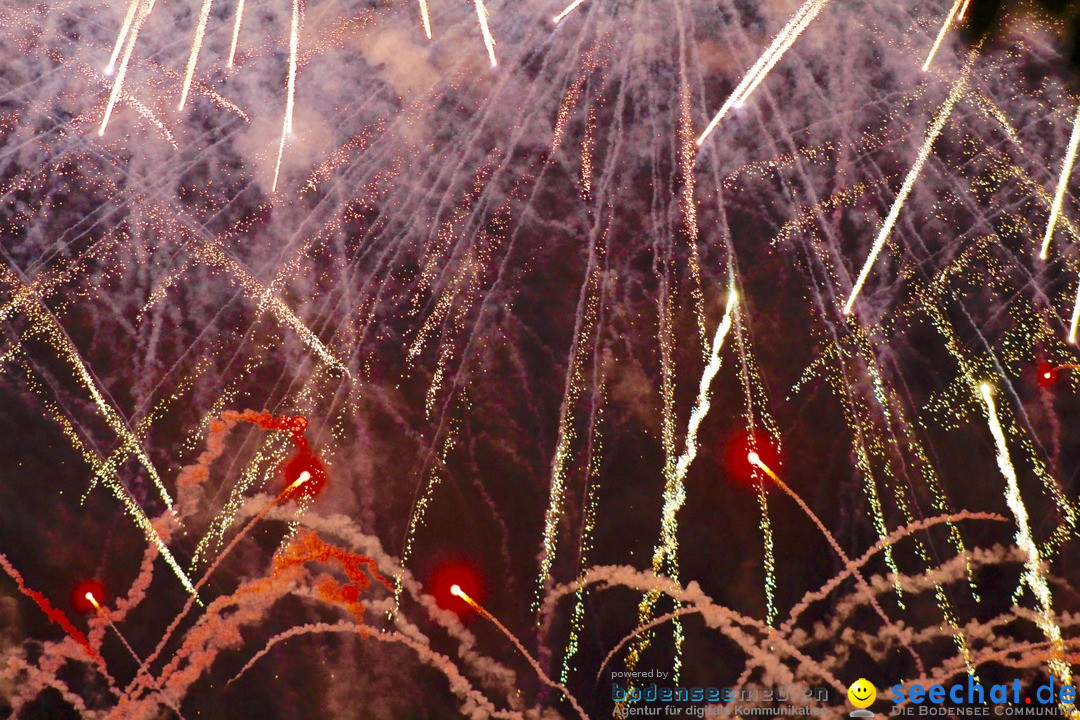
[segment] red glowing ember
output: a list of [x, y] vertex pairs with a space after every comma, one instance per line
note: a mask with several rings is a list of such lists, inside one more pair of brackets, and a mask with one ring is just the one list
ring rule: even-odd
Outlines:
[[1046, 362], [1040, 362], [1037, 367], [1037, 374], [1036, 379], [1040, 387], [1045, 388], [1052, 386], [1059, 380], [1060, 373], [1060, 369]]
[[304, 416], [277, 416], [265, 411], [246, 410], [242, 412], [227, 411], [221, 415], [224, 421], [232, 423], [243, 421], [249, 422], [265, 430], [287, 432], [296, 448], [296, 453], [282, 469], [284, 476], [284, 485], [279, 501], [296, 500], [306, 497], [313, 498], [318, 495], [329, 479], [325, 467], [311, 447], [305, 435], [309, 422]]
[[428, 589], [440, 608], [451, 611], [463, 618], [473, 615], [475, 611], [464, 599], [454, 592], [455, 586], [462, 592], [477, 602], [483, 602], [484, 590], [481, 575], [474, 566], [463, 561], [455, 560], [445, 562], [436, 567], [429, 578]]
[[753, 466], [749, 459], [750, 453], [755, 452], [762, 463], [778, 473], [782, 463], [780, 455], [767, 433], [758, 430], [752, 431], [743, 430], [732, 436], [727, 442], [724, 448], [724, 466], [730, 478], [741, 484], [755, 484], [761, 480], [762, 472]]
[[[76, 611], [86, 614], [96, 612], [98, 608], [108, 603], [108, 595], [103, 584], [99, 580], [87, 579], [76, 584], [71, 593], [70, 600], [71, 604]], [[96, 602], [98, 607], [94, 607]]]
[[327, 482], [327, 473], [321, 461], [305, 447], [300, 447], [294, 457], [283, 467], [284, 479], [283, 500], [298, 500], [304, 497], [316, 497]]

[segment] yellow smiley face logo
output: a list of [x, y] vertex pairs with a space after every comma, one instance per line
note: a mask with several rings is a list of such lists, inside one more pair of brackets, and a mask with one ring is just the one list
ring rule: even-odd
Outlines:
[[860, 678], [848, 687], [848, 698], [852, 705], [858, 708], [866, 708], [872, 704], [876, 698], [876, 688], [869, 681], [864, 678]]

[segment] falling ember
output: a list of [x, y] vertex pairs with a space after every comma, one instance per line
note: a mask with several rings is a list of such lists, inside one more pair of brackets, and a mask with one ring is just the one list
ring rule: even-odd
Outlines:
[[923, 73], [928, 70], [941, 44], [949, 29], [952, 25], [956, 16], [962, 5], [966, 8], [966, 0], [955, 0], [949, 12], [944, 21], [932, 47], [922, 67]]
[[427, 583], [426, 583], [439, 608], [455, 613], [464, 621], [474, 615], [473, 606], [463, 600], [463, 593], [470, 597], [482, 599], [486, 594], [481, 574], [473, 564], [461, 559], [448, 559], [440, 562], [431, 573]]
[[287, 490], [293, 490], [299, 487], [311, 479], [311, 474], [308, 470], [303, 470], [296, 479], [288, 486]]
[[130, 0], [120, 31], [117, 36], [109, 61], [104, 71], [106, 75], [112, 75], [115, 71], [116, 63], [128, 33], [130, 30], [142, 0]]
[[474, 0], [474, 3], [480, 27], [492, 68], [497, 66], [497, 62], [495, 54], [495, 41], [491, 34], [488, 24], [488, 12], [482, 0]]
[[725, 102], [696, 141], [697, 146], [701, 146], [714, 129], [723, 119], [731, 108], [741, 106], [752, 90], [784, 54], [827, 4], [829, 0], [806, 0], [759, 58]]
[[1044, 361], [1039, 363], [1036, 369], [1036, 379], [1039, 386], [1045, 388], [1049, 387], [1057, 383], [1060, 379], [1061, 371], [1066, 370], [1080, 370], [1080, 365], [1074, 364], [1066, 364], [1054, 365]]
[[281, 136], [273, 175], [272, 192], [276, 192], [277, 188], [283, 154], [288, 136], [292, 133], [295, 91], [295, 84], [300, 25], [301, 21], [300, 0], [292, 0], [292, 9], [289, 40], [289, 53], [288, 70], [286, 82], [286, 105]]
[[1059, 368], [1045, 362], [1041, 362], [1036, 369], [1036, 379], [1039, 386], [1044, 388], [1049, 387], [1057, 383], [1060, 378]]
[[821, 0], [810, 7], [806, 15], [800, 20], [796, 26], [783, 40], [768, 58], [764, 64], [735, 101], [733, 107], [737, 108], [742, 107], [756, 89], [764, 80], [806, 29], [823, 9], [829, 0]]
[[899, 216], [901, 210], [933, 148], [935, 142], [945, 128], [954, 107], [966, 90], [968, 70], [976, 55], [973, 50], [960, 78], [954, 83], [951, 92], [931, 125], [915, 162], [909, 171], [896, 197], [855, 282], [843, 309], [844, 315], [850, 315], [856, 300], [891, 232]]
[[287, 484], [283, 492], [287, 499], [294, 500], [305, 498], [314, 498], [322, 491], [328, 479], [325, 469], [315, 455], [305, 448], [297, 452], [296, 456], [283, 469]]
[[240, 30], [243, 18], [244, 6], [244, 0], [237, 0], [233, 30], [227, 63], [227, 67], [230, 68], [234, 67], [235, 56], [238, 44]]
[[190, 52], [181, 92], [178, 109], [184, 110], [197, 64], [211, 10], [212, 0], [203, 0]]
[[1016, 521], [1016, 543], [1025, 556], [1024, 580], [1038, 601], [1039, 607], [1036, 623], [1048, 641], [1050, 650], [1047, 662], [1051, 673], [1064, 685], [1072, 685], [1072, 672], [1066, 657], [1066, 651], [1060, 628], [1055, 619], [1050, 588], [1043, 573], [1042, 560], [1039, 550], [1032, 537], [1028, 518], [1029, 514], [1021, 496], [1015, 469], [1010, 456], [1005, 435], [998, 418], [992, 384], [983, 381], [978, 387], [983, 400], [991, 433], [996, 445], [998, 466], [1006, 482], [1005, 500]]
[[768, 433], [760, 430], [749, 431], [743, 430], [730, 437], [723, 445], [722, 465], [731, 480], [742, 485], [757, 485], [761, 482], [760, 467], [749, 459], [753, 457], [771, 468], [779, 468], [782, 464], [781, 457]]
[[585, 0], [573, 0], [568, 6], [552, 19], [553, 24], [557, 24], [560, 22], [575, 9], [585, 2]]
[[432, 35], [427, 0], [419, 0], [419, 4], [422, 23], [425, 35], [428, 40], [432, 40]]
[[[1075, 116], [1066, 154], [1064, 159], [1043, 241], [1040, 252], [1040, 259], [1045, 260], [1049, 257], [1049, 248], [1068, 187], [1073, 167], [1080, 144], [1080, 107]], [[1074, 321], [1069, 340], [1074, 342], [1075, 326]]]
[[127, 31], [119, 69], [114, 78], [112, 88], [98, 132], [99, 137], [104, 135], [116, 104], [121, 96], [127, 71], [133, 50], [140, 30], [150, 12], [152, 5], [146, 3], [146, 0], [138, 0], [140, 9], [136, 11], [136, 18], [133, 26]]

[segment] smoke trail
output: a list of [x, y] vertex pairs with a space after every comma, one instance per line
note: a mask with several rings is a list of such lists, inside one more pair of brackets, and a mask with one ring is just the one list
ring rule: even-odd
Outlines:
[[300, 635], [314, 633], [355, 633], [366, 639], [387, 643], [400, 643], [415, 651], [421, 659], [444, 674], [449, 682], [451, 691], [467, 702], [461, 709], [467, 716], [478, 720], [489, 717], [524, 720], [524, 715], [518, 712], [497, 709], [483, 694], [477, 691], [449, 658], [432, 650], [429, 646], [396, 631], [382, 631], [367, 625], [344, 622], [334, 623], [315, 623], [293, 627], [271, 638], [264, 647], [249, 660], [228, 682], [230, 684], [240, 678], [279, 643]]
[[563, 684], [553, 680], [545, 673], [543, 669], [522, 644], [502, 623], [461, 589], [457, 584], [450, 589], [453, 595], [462, 599], [472, 607], [483, 617], [496, 626], [510, 641], [531, 666], [541, 681], [547, 686], [560, 691], [569, 702], [582, 720], [588, 720], [584, 711], [576, 699]]
[[35, 602], [42, 611], [48, 618], [50, 622], [58, 625], [85, 650], [88, 656], [104, 671], [105, 667], [104, 661], [98, 653], [93, 649], [85, 636], [81, 631], [74, 627], [64, 612], [55, 608], [43, 594], [28, 587], [22, 576], [4, 555], [0, 552], [0, 566], [16, 583], [20, 592]]

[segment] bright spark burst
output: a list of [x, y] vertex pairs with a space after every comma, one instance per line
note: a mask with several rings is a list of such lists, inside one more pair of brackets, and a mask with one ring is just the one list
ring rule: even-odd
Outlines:
[[[839, 230], [858, 213], [875, 212], [877, 192], [887, 192], [893, 171], [875, 156], [905, 141], [911, 112], [937, 77], [928, 75], [917, 90], [894, 94], [884, 126], [820, 137], [854, 107], [838, 94], [829, 96], [828, 114], [786, 130], [789, 108], [760, 122], [760, 142], [699, 157], [696, 150], [731, 110], [745, 104], [825, 8], [827, 0], [804, 1], [695, 139], [695, 103], [712, 103], [695, 64], [711, 51], [678, 2], [659, 22], [663, 27], [651, 37], [647, 9], [619, 6], [620, 22], [612, 22], [613, 6], [596, 3], [563, 67], [547, 48], [563, 50], [570, 29], [541, 24], [539, 35], [508, 32], [499, 46], [504, 72], [477, 79], [455, 73], [456, 55], [443, 45], [416, 45], [440, 60], [423, 59], [423, 70], [434, 68], [432, 86], [419, 89], [381, 77], [370, 96], [358, 96], [355, 113], [388, 104], [364, 132], [318, 124], [295, 137], [298, 68], [318, 81], [317, 60], [330, 47], [353, 47], [355, 38], [328, 28], [326, 16], [305, 26], [303, 1], [291, 0], [283, 120], [276, 157], [271, 146], [251, 154], [260, 164], [274, 158], [272, 193], [267, 194], [245, 171], [212, 173], [183, 202], [172, 202], [171, 189], [124, 167], [124, 154], [165, 138], [184, 180], [192, 173], [187, 154], [204, 156], [215, 150], [194, 122], [180, 128], [171, 110], [179, 86], [181, 107], [199, 95], [210, 99], [237, 127], [248, 121], [231, 72], [211, 81], [197, 79], [200, 55], [228, 39], [227, 68], [278, 42], [255, 43], [256, 31], [238, 57], [245, 0], [237, 0], [229, 38], [224, 27], [216, 37], [210, 0], [191, 3], [195, 34], [182, 73], [160, 61], [157, 49], [135, 63], [140, 31], [149, 33], [154, 0], [130, 0], [114, 38], [110, 34], [92, 52], [64, 54], [47, 44], [57, 39], [12, 8], [3, 11], [6, 26], [40, 30], [40, 49], [60, 74], [70, 70], [84, 95], [59, 97], [66, 106], [91, 97], [72, 118], [56, 125], [60, 145], [22, 128], [32, 127], [33, 103], [15, 113], [0, 110], [0, 135], [11, 150], [0, 159], [15, 169], [13, 157], [32, 146], [42, 158], [40, 175], [3, 176], [3, 192], [11, 200], [4, 240], [12, 236], [11, 268], [20, 266], [23, 238], [34, 238], [42, 221], [64, 212], [68, 196], [60, 185], [74, 174], [61, 162], [102, 159], [105, 169], [94, 180], [122, 187], [55, 238], [50, 232], [39, 243], [58, 250], [27, 269], [4, 273], [1, 318], [13, 328], [0, 362], [24, 368], [46, 418], [54, 421], [93, 476], [85, 497], [100, 484], [113, 496], [147, 541], [138, 587], [147, 588], [159, 555], [191, 595], [157, 649], [144, 659], [117, 630], [125, 605], [83, 595], [98, 613], [85, 646], [94, 658], [107, 621], [141, 669], [127, 689], [99, 668], [122, 713], [154, 692], [179, 715], [171, 699], [191, 643], [237, 635], [229, 623], [234, 606], [239, 617], [261, 617], [261, 607], [293, 593], [302, 603], [317, 598], [356, 618], [360, 615], [357, 584], [332, 581], [309, 588], [307, 575], [288, 565], [292, 539], [304, 538], [305, 526], [326, 526], [350, 543], [375, 547], [395, 582], [394, 595], [372, 601], [385, 623], [296, 626], [273, 638], [256, 659], [277, 642], [306, 632], [352, 632], [358, 638], [400, 643], [445, 674], [462, 704], [492, 717], [515, 716], [525, 703], [520, 690], [497, 707], [468, 680], [480, 676], [491, 687], [514, 672], [479, 654], [480, 642], [456, 627], [441, 626], [462, 645], [457, 657], [429, 649], [426, 623], [441, 623], [409, 567], [445, 537], [421, 531], [438, 499], [436, 489], [452, 488], [471, 503], [474, 494], [491, 512], [480, 516], [509, 534], [511, 526], [491, 495], [476, 428], [491, 420], [479, 410], [489, 373], [513, 377], [531, 416], [552, 418], [527, 454], [507, 441], [508, 466], [540, 459], [530, 476], [548, 476], [535, 598], [540, 660], [457, 584], [449, 588], [510, 640], [546, 685], [584, 714], [566, 687], [587, 637], [585, 587], [596, 582], [631, 589], [638, 603], [638, 627], [632, 630], [627, 667], [635, 667], [659, 624], [672, 622], [676, 682], [684, 657], [683, 615], [696, 612], [735, 641], [757, 632], [749, 643], [747, 668], [810, 671], [822, 681], [841, 673], [832, 657], [816, 662], [801, 654], [805, 631], [794, 626], [801, 607], [833, 593], [849, 577], [857, 578], [855, 595], [836, 594], [843, 603], [872, 606], [885, 623], [892, 623], [873, 597], [895, 589], [896, 607], [931, 591], [941, 613], [923, 637], [952, 638], [969, 673], [992, 652], [1010, 651], [957, 615], [949, 583], [978, 599], [972, 568], [989, 562], [1016, 562], [1007, 551], [968, 548], [953, 521], [971, 516], [953, 512], [935, 461], [935, 424], [954, 431], [969, 417], [973, 378], [1030, 367], [1032, 357], [1048, 358], [1054, 370], [1075, 366], [1044, 284], [1007, 243], [1031, 249], [1030, 218], [1050, 212], [1039, 256], [1045, 261], [1058, 222], [1074, 240], [1080, 233], [1062, 210], [1080, 137], [1078, 109], [1054, 198], [1040, 180], [1044, 162], [1032, 152], [1031, 130], [997, 99], [991, 82], [968, 83], [974, 52], [929, 126], [843, 308], [851, 313], [960, 98], [973, 101], [973, 123], [958, 124], [956, 157], [940, 153], [948, 170], [977, 169], [935, 191], [935, 205], [920, 209], [924, 218], [944, 218], [955, 206], [973, 217], [935, 244], [914, 233], [920, 247], [898, 259], [900, 279], [890, 289], [911, 286], [878, 325], [836, 324], [832, 320], [844, 282]], [[853, 459], [851, 488], [870, 505], [865, 522], [879, 543], [852, 561], [824, 523], [754, 448], [745, 456], [758, 473], [757, 508], [760, 510], [761, 564], [750, 575], [764, 577], [761, 617], [738, 616], [680, 578], [679, 511], [687, 505], [687, 473], [710, 437], [698, 436], [713, 406], [731, 408], [724, 416], [780, 445], [778, 425], [771, 414], [784, 404], [762, 377], [751, 338], [773, 335], [777, 326], [753, 322], [766, 305], [756, 296], [764, 266], [781, 255], [809, 279], [797, 321], [810, 327], [811, 345], [795, 345], [791, 356], [813, 355], [793, 392], [823, 375], [837, 392]], [[206, 484], [226, 481], [207, 460], [170, 486], [172, 466], [149, 444], [171, 425], [157, 422], [219, 363], [233, 372], [216, 385], [179, 451], [191, 452], [222, 409], [249, 397], [244, 378], [300, 367], [302, 379], [283, 373], [268, 401], [304, 407], [322, 425], [313, 436], [340, 453], [378, 435], [357, 421], [369, 408], [386, 401], [404, 443], [414, 442], [422, 457], [410, 479], [418, 482], [398, 560], [344, 517], [281, 505], [314, 479], [306, 470], [268, 503], [257, 488], [280, 488], [280, 469], [295, 448], [275, 438], [255, 447], [224, 447], [236, 483], [220, 488]], [[1068, 611], [1054, 615], [1050, 587], [1051, 560], [1077, 526], [1077, 505], [1050, 473], [1060, 462], [1061, 418], [1053, 414], [1049, 389], [1038, 397], [1045, 405], [1038, 416], [1001, 420], [989, 384], [979, 384], [1024, 566], [1023, 586], [1032, 590], [1038, 604], [1037, 623], [1051, 649], [1019, 650], [1013, 659], [1047, 655], [1056, 679], [1070, 681], [1065, 628], [1076, 628]], [[650, 449], [664, 454], [649, 476], [662, 483], [659, 538], [644, 536], [652, 574], [635, 568], [594, 568], [605, 437], [648, 417]], [[110, 311], [123, 311], [110, 286], [120, 282], [125, 260], [112, 259], [99, 245], [114, 244], [137, 258], [133, 330], [148, 367], [166, 369], [157, 387], [135, 378], [132, 403], [115, 389], [115, 377], [97, 378], [94, 356], [65, 333], [84, 294], [110, 301]], [[515, 293], [529, 286], [516, 262], [530, 252], [528, 270], [562, 237], [580, 253], [573, 318], [542, 345], [556, 348], [554, 398], [534, 383], [529, 354], [506, 340], [522, 323], [525, 313], [515, 313]], [[765, 488], [776, 485], [798, 504], [838, 554], [845, 568], [820, 590], [810, 589], [790, 619], [775, 626], [777, 558], [784, 559], [783, 533], [775, 547]], [[199, 272], [230, 285], [231, 301], [213, 309], [229, 323], [227, 338], [201, 356], [194, 369], [155, 353], [162, 327], [189, 320], [186, 282]], [[235, 594], [223, 590], [196, 620], [181, 622], [200, 603], [196, 592], [260, 521], [281, 522], [284, 544], [268, 560], [268, 576], [239, 575]], [[937, 339], [955, 367], [929, 399], [905, 387], [899, 327], [924, 320], [942, 334]], [[764, 179], [784, 189], [773, 249], [738, 271], [742, 242], [751, 225], [726, 223], [767, 194], [754, 184]], [[1012, 454], [1023, 469], [1038, 478], [1061, 520], [1040, 547], [1021, 496]], [[465, 6], [447, 39], [474, 33], [477, 19], [491, 66], [497, 66], [489, 13], [482, 0]], [[469, 122], [457, 124], [441, 105], [446, 87], [489, 93]], [[704, 291], [723, 270], [728, 282], [726, 310], [709, 343]], [[236, 249], [271, 224], [300, 219], [282, 244], [263, 255]], [[193, 585], [169, 549], [175, 534], [202, 531], [189, 568], [209, 567]], [[282, 161], [288, 144], [294, 169], [309, 160], [321, 135], [334, 138], [294, 198], [286, 192], [292, 173]], [[971, 0], [954, 0], [927, 56], [924, 71], [968, 11]], [[227, 179], [255, 197], [234, 226], [213, 222], [242, 204], [210, 185]], [[994, 308], [1010, 327], [1000, 338], [969, 301], [977, 292], [1003, 299]], [[106, 98], [97, 134], [104, 135], [119, 106], [134, 110], [109, 143], [84, 143], [80, 132], [91, 132]], [[887, 40], [884, 52], [902, 54], [913, 70], [925, 46], [922, 35]], [[552, 629], [569, 627], [559, 684], [543, 668], [560, 649], [550, 645]], [[732, 396], [721, 395], [721, 350], [738, 351]], [[546, 213], [555, 197], [558, 214], [541, 242], [520, 229]], [[941, 547], [914, 531], [939, 523], [951, 556], [939, 558]], [[161, 273], [148, 236], [165, 238], [171, 263]], [[506, 135], [487, 137], [508, 106], [519, 122]], [[562, 595], [575, 598], [568, 624], [549, 616]], [[696, 389], [682, 380], [682, 363], [704, 364]], [[379, 473], [348, 456], [337, 466], [345, 474]], [[400, 405], [414, 385], [423, 385], [413, 419]], [[61, 366], [60, 383], [34, 365], [42, 355]], [[235, 307], [244, 304], [254, 319], [245, 337], [243, 323], [232, 323]], [[913, 635], [907, 629], [881, 635], [889, 651]], [[655, 288], [642, 311], [626, 299], [642, 287]], [[627, 186], [636, 198], [650, 195], [640, 216], [625, 204]], [[461, 464], [478, 477], [474, 491], [457, 482]], [[879, 554], [885, 571], [871, 578], [863, 565]], [[397, 364], [391, 369], [370, 345], [388, 346]], [[320, 562], [343, 551], [320, 545], [310, 556]], [[418, 0], [427, 40], [432, 38], [428, 3]], [[1080, 321], [1080, 288], [1069, 327], [1070, 343]], [[556, 26], [584, 3], [575, 0], [551, 20]], [[461, 64], [475, 74], [477, 52], [461, 52]], [[1005, 281], [1020, 274], [1034, 302]], [[32, 207], [42, 189], [65, 199]], [[928, 520], [915, 497], [924, 497], [939, 515]], [[542, 56], [544, 72], [533, 76], [527, 59]], [[1015, 185], [1024, 201], [996, 199]], [[57, 620], [40, 594], [23, 592]], [[836, 171], [819, 187], [816, 166]], [[11, 99], [47, 84], [11, 88]], [[194, 510], [204, 500], [228, 495], [225, 502]], [[1066, 252], [1059, 263], [1075, 274], [1076, 263]], [[111, 228], [120, 239], [98, 240], [101, 228]], [[65, 702], [82, 701], [58, 681]], [[85, 278], [92, 289], [62, 292]], [[279, 77], [269, 101], [280, 109]], [[655, 611], [661, 600], [676, 609], [664, 616]], [[404, 34], [418, 41], [413, 15]], [[66, 154], [64, 142], [91, 154]], [[639, 180], [623, 168], [648, 168]], [[943, 7], [918, 25], [937, 23]], [[641, 254], [625, 264], [625, 247]], [[250, 358], [236, 348], [259, 345]], [[198, 343], [184, 350], [193, 356], [204, 352]], [[381, 509], [376, 500], [365, 506], [373, 515]], [[645, 142], [641, 157], [627, 149]], [[772, 654], [760, 655], [760, 638]]]

